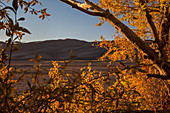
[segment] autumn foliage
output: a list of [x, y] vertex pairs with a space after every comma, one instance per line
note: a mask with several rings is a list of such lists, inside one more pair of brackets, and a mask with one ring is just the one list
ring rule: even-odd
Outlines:
[[[17, 40], [21, 40], [26, 33], [30, 34], [31, 32], [25, 28], [19, 25], [19, 21], [25, 21], [24, 17], [17, 18], [18, 6], [25, 11], [25, 13], [29, 12], [32, 14], [39, 15], [39, 18], [43, 19], [47, 16], [50, 16], [45, 9], [38, 10], [34, 9], [34, 5], [41, 4], [39, 1], [35, 0], [28, 1], [22, 0], [12, 0], [12, 5], [8, 6], [6, 5], [10, 0], [0, 0], [1, 7], [0, 8], [0, 29], [5, 30], [6, 34], [9, 38], [6, 44], [6, 48], [0, 50], [1, 57], [0, 58], [0, 111], [5, 113], [10, 112], [31, 112], [29, 113], [39, 112], [112, 112], [116, 110], [120, 111], [147, 110], [155, 110], [153, 111], [168, 109], [170, 108], [169, 103], [169, 71], [169, 31], [169, 0], [163, 0], [99, 0], [98, 4], [91, 2], [88, 0], [84, 0], [84, 3], [78, 2], [74, 0], [61, 0], [74, 8], [93, 16], [99, 16], [102, 22], [97, 25], [102, 25], [106, 20], [118, 30], [114, 37], [114, 41], [108, 41], [101, 35], [101, 42], [97, 42], [95, 46], [104, 48], [108, 51], [99, 60], [108, 62], [108, 70], [106, 74], [101, 71], [92, 70], [90, 64], [86, 67], [82, 68], [78, 71], [74, 71], [66, 72], [67, 65], [73, 61], [74, 57], [71, 53], [68, 61], [64, 60], [64, 65], [62, 66], [55, 61], [52, 62], [53, 65], [48, 72], [50, 79], [45, 79], [42, 72], [47, 70], [41, 68], [40, 60], [42, 57], [37, 54], [35, 55], [35, 59], [30, 59], [36, 64], [32, 70], [34, 74], [31, 73], [27, 70], [19, 69], [11, 66], [12, 52], [18, 49], [16, 44]], [[24, 81], [24, 79], [29, 73], [32, 82], [26, 80], [28, 88], [23, 90], [16, 89], [16, 87], [19, 83]], [[9, 12], [9, 11], [15, 14], [13, 20]], [[113, 68], [111, 64], [118, 62], [117, 66]], [[41, 84], [38, 80], [43, 78], [43, 82]], [[114, 77], [115, 78], [114, 82], [110, 79]], [[123, 22], [128, 23], [127, 27]], [[149, 43], [145, 40], [151, 40]]]

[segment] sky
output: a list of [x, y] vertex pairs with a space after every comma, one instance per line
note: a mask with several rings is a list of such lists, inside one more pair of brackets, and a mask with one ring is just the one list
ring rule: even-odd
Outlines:
[[[40, 0], [43, 4], [41, 8], [47, 8], [47, 12], [52, 15], [51, 16], [43, 20], [39, 19], [37, 15], [32, 15], [29, 13], [24, 14], [23, 12], [25, 12], [23, 10], [19, 10], [18, 17], [24, 17], [27, 19], [23, 22], [20, 22], [20, 26], [21, 25], [26, 28], [31, 32], [31, 35], [27, 34], [23, 37], [22, 42], [28, 42], [39, 41], [50, 40], [65, 39], [67, 38], [83, 40], [88, 41], [100, 40], [100, 36], [103, 35], [105, 39], [110, 40], [114, 39], [112, 37], [115, 32], [115, 30], [109, 23], [105, 22], [102, 26], [97, 26], [96, 28], [95, 24], [100, 22], [100, 20], [96, 17], [91, 16], [72, 8], [72, 7], [64, 3], [59, 0]], [[8, 37], [6, 37], [5, 33], [6, 32], [1, 30], [0, 33], [0, 41], [4, 41], [8, 39]]]

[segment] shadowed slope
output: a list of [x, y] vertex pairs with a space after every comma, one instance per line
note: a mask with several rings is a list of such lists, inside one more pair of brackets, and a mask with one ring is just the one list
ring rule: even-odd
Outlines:
[[[102, 48], [97, 48], [92, 46], [92, 43], [94, 42], [89, 42], [72, 39], [66, 39], [64, 40], [52, 40], [36, 42], [32, 42], [28, 43], [18, 44], [18, 50], [13, 53], [12, 58], [14, 60], [25, 60], [34, 58], [36, 52], [39, 54], [37, 55], [41, 55], [44, 57], [41, 59], [46, 60], [54, 60], [67, 59], [69, 58], [69, 54], [72, 49], [72, 55], [74, 55], [76, 56], [75, 59], [84, 60], [94, 60], [100, 57], [104, 54], [106, 50]], [[4, 48], [4, 46], [1, 47]]]

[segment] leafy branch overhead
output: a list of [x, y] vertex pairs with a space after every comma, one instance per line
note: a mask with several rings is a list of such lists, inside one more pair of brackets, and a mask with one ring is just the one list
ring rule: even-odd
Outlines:
[[[100, 17], [109, 23], [114, 27], [121, 33], [136, 46], [145, 53], [150, 60], [154, 63], [156, 68], [159, 68], [160, 72], [160, 75], [169, 76], [170, 76], [170, 69], [167, 52], [169, 37], [169, 29], [168, 31], [170, 25], [164, 23], [170, 23], [170, 16], [168, 11], [169, 7], [169, 2], [165, 0], [164, 1], [166, 2], [152, 2], [152, 0], [149, 4], [147, 1], [143, 0], [131, 1], [127, 0], [123, 1], [123, 0], [119, 1], [109, 0], [110, 1], [104, 0], [99, 0], [100, 5], [90, 1], [91, 0], [84, 0], [84, 2], [80, 2], [75, 0], [59, 0], [61, 1], [87, 14], [94, 16], [98, 16]], [[144, 36], [149, 35], [147, 38], [151, 39], [154, 41], [152, 42], [156, 44], [156, 49], [149, 47], [145, 42], [145, 38]], [[126, 21], [130, 24], [128, 25], [124, 25], [126, 24], [122, 21]], [[156, 20], [160, 23], [158, 26]], [[148, 30], [151, 30], [151, 33], [149, 34]], [[136, 27], [136, 32], [133, 28]], [[144, 27], [145, 23], [146, 25], [144, 29]], [[133, 27], [128, 27], [130, 26], [135, 26]], [[152, 18], [155, 17], [156, 19]]]
[[[10, 37], [10, 35], [11, 37], [13, 33], [14, 34], [18, 35], [18, 38], [19, 36], [21, 40], [22, 38], [22, 36], [26, 34], [25, 33], [31, 34], [30, 31], [25, 28], [21, 27], [19, 24], [20, 21], [24, 21], [26, 19], [23, 17], [17, 18], [17, 13], [19, 6], [22, 10], [23, 8], [26, 14], [28, 11], [32, 14], [39, 15], [37, 14], [41, 14], [39, 16], [39, 18], [45, 19], [44, 18], [51, 15], [49, 14], [48, 14], [46, 10], [47, 10], [46, 8], [38, 10], [37, 10], [33, 7], [38, 4], [42, 5], [41, 2], [37, 1], [38, 0], [33, 0], [29, 2], [24, 0], [13, 0], [12, 2], [12, 6], [4, 4], [6, 3], [2, 1], [0, 1], [1, 5], [2, 3], [1, 8], [3, 9], [0, 9], [0, 25], [1, 25], [0, 29], [6, 29], [6, 35]], [[10, 13], [8, 12], [11, 12], [15, 14], [15, 16], [13, 20], [12, 18], [14, 17], [10, 17]], [[9, 1], [9, 0], [7, 0], [7, 4], [11, 3]]]

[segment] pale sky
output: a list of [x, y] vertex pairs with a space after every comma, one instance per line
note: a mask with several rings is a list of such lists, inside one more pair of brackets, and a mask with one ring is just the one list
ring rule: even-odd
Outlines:
[[[98, 25], [96, 28], [95, 24], [100, 22], [100, 20], [96, 17], [90, 16], [70, 7], [70, 6], [64, 3], [59, 0], [41, 0], [43, 5], [42, 8], [47, 8], [48, 13], [52, 14], [51, 15], [51, 16], [43, 20], [39, 19], [38, 16], [32, 15], [29, 13], [25, 14], [21, 13], [24, 12], [20, 10], [18, 17], [23, 17], [23, 16], [27, 19], [23, 22], [20, 22], [21, 25], [26, 28], [29, 29], [32, 34], [24, 36], [22, 42], [42, 41], [45, 40], [53, 40], [69, 38], [82, 40], [89, 41], [100, 40], [100, 36], [102, 35], [108, 40], [113, 39], [112, 37], [115, 32], [115, 30], [111, 25], [106, 22], [100, 27]], [[5, 31], [0, 30], [0, 41], [4, 41], [8, 39], [5, 35]]]

